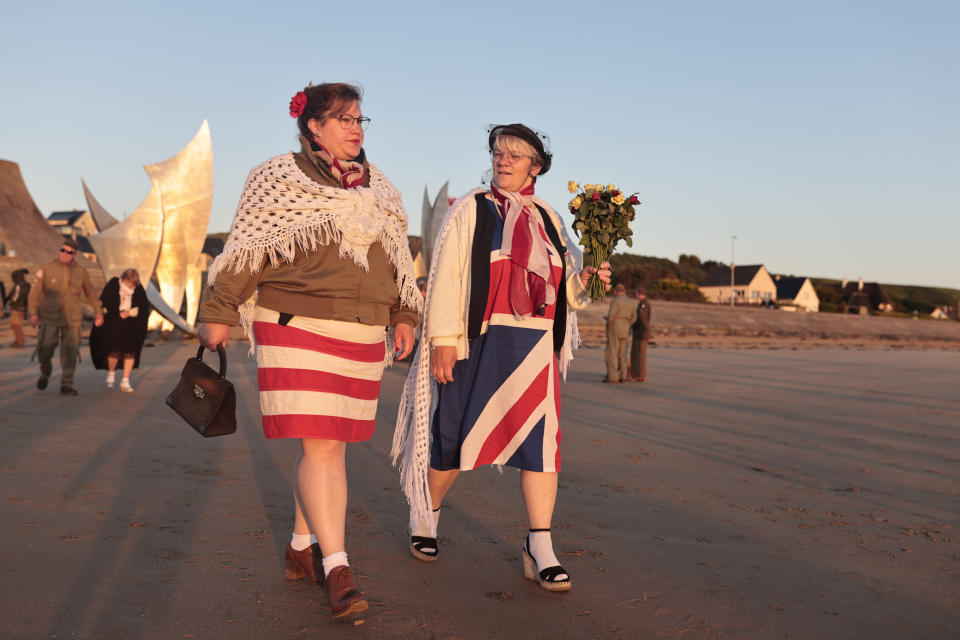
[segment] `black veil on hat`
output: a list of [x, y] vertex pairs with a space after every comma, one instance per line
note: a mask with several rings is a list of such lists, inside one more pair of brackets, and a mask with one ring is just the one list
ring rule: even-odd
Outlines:
[[528, 143], [539, 153], [543, 162], [538, 175], [543, 176], [549, 169], [552, 162], [552, 153], [549, 149], [549, 137], [519, 123], [504, 125], [489, 125], [488, 145], [489, 151], [493, 151], [495, 141], [498, 135], [507, 135], [521, 139]]

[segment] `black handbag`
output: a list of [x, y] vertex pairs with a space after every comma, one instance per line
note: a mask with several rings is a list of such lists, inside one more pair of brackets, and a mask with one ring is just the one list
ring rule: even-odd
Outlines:
[[209, 437], [229, 434], [236, 432], [236, 396], [233, 384], [225, 378], [227, 366], [225, 349], [219, 344], [217, 348], [220, 362], [220, 369], [218, 373], [201, 361], [205, 347], [200, 347], [196, 356], [188, 359], [182, 371], [180, 380], [175, 388], [166, 398], [166, 403], [192, 427], [204, 437]]

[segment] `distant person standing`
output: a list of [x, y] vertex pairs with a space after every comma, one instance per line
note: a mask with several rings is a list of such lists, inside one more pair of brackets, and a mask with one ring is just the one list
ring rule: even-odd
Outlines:
[[23, 326], [28, 306], [28, 298], [31, 286], [25, 279], [27, 269], [17, 269], [11, 275], [14, 285], [5, 301], [10, 306], [10, 323], [14, 336], [14, 341], [11, 346], [17, 348], [25, 348], [25, 342]]
[[636, 307], [626, 295], [626, 288], [621, 282], [613, 288], [613, 297], [607, 314], [606, 337], [606, 351], [605, 355], [607, 375], [602, 382], [609, 383], [621, 383], [626, 381], [630, 375], [627, 356], [628, 343], [631, 327], [636, 318]]
[[630, 382], [646, 382], [646, 359], [648, 343], [650, 335], [650, 328], [651, 308], [646, 295], [646, 290], [642, 287], [636, 287], [635, 296], [638, 301], [636, 309], [636, 319], [632, 326], [633, 338], [631, 350]]
[[46, 389], [52, 370], [52, 356], [59, 343], [62, 373], [60, 394], [74, 396], [78, 393], [74, 386], [74, 377], [80, 342], [80, 334], [83, 315], [82, 305], [85, 300], [95, 311], [95, 323], [98, 327], [103, 321], [99, 302], [91, 286], [86, 269], [75, 263], [78, 246], [75, 240], [65, 238], [59, 250], [59, 258], [43, 264], [36, 274], [37, 281], [30, 291], [28, 304], [32, 312], [30, 324], [39, 327], [36, 353], [40, 364], [41, 374], [37, 382], [37, 389]]

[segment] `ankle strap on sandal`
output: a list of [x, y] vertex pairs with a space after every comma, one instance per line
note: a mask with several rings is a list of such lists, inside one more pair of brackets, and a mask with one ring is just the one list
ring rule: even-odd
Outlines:
[[549, 532], [552, 530], [549, 528], [532, 528], [527, 531], [531, 532]]

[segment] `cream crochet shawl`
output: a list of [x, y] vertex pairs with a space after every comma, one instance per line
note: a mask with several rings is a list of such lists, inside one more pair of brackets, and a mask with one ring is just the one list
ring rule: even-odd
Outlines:
[[[247, 267], [253, 274], [262, 269], [266, 259], [272, 267], [283, 261], [292, 262], [297, 249], [313, 251], [332, 242], [338, 243], [340, 259], [349, 259], [368, 272], [367, 251], [374, 242], [380, 242], [395, 270], [400, 302], [405, 307], [420, 311], [423, 298], [416, 286], [413, 263], [406, 234], [407, 220], [400, 193], [374, 165], [370, 165], [370, 186], [350, 190], [323, 185], [311, 180], [296, 164], [293, 153], [287, 153], [273, 158], [253, 168], [247, 178], [224, 250], [210, 265], [207, 284], [212, 284], [221, 272], [232, 269], [236, 273]], [[254, 348], [251, 321], [255, 295], [240, 307], [242, 325], [251, 341], [251, 354]], [[388, 357], [393, 355], [388, 347]]]

